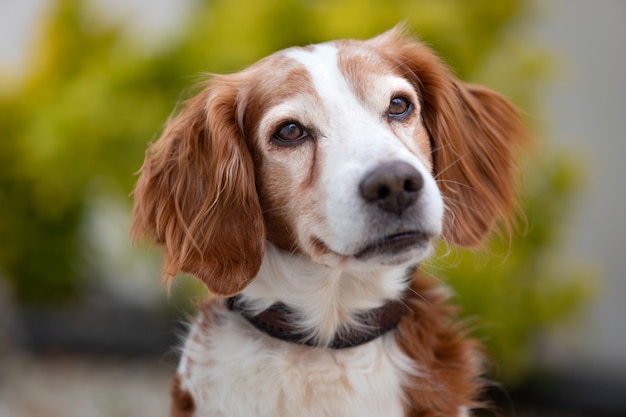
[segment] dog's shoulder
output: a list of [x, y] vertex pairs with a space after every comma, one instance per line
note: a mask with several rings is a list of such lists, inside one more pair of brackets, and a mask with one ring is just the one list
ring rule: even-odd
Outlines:
[[468, 336], [469, 330], [464, 322], [458, 320], [459, 308], [449, 301], [453, 293], [437, 279], [417, 274], [413, 278], [406, 301], [408, 311], [399, 324], [396, 335], [398, 343], [403, 350], [420, 369], [420, 373], [410, 375], [405, 390], [412, 415], [431, 415], [427, 411], [436, 415], [455, 415], [467, 408], [482, 407], [477, 400], [480, 396], [483, 385], [484, 354], [482, 344]]

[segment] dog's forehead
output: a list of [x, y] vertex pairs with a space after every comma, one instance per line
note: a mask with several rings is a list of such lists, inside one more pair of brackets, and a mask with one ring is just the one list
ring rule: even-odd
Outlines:
[[338, 75], [338, 49], [336, 45], [331, 43], [313, 45], [303, 48], [291, 48], [282, 52], [282, 55], [298, 63], [304, 68], [314, 77], [322, 81], [330, 81]]
[[[320, 104], [330, 98], [353, 96], [363, 103], [379, 95], [377, 89], [384, 85], [380, 80], [386, 80], [398, 87], [398, 80], [405, 80], [397, 66], [386, 56], [384, 52], [364, 41], [336, 41], [300, 47], [289, 48], [272, 54], [249, 68], [250, 77], [245, 96], [257, 106], [266, 110], [289, 99], [305, 95], [316, 100]], [[408, 81], [404, 85], [408, 86]]]
[[316, 90], [324, 95], [331, 95], [339, 87], [346, 87], [361, 100], [365, 101], [372, 92], [371, 87], [375, 84], [376, 78], [387, 77], [401, 78], [400, 72], [381, 51], [373, 47], [366, 41], [337, 41], [313, 45], [303, 48], [293, 48], [283, 51], [284, 56], [292, 59], [304, 67], [310, 75]]
[[317, 44], [301, 47], [293, 47], [279, 51], [258, 62], [250, 68], [255, 76], [256, 82], [254, 88], [258, 90], [268, 89], [277, 92], [296, 87], [303, 88], [308, 84], [313, 85], [319, 91], [326, 87], [333, 88], [342, 83], [346, 84], [357, 94], [361, 97], [367, 95], [363, 89], [376, 77], [387, 76], [403, 77], [400, 71], [391, 61], [385, 52], [366, 41], [343, 40]]

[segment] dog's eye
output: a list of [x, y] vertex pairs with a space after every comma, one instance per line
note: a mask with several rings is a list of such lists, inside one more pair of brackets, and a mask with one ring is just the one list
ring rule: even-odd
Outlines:
[[308, 133], [302, 126], [297, 123], [293, 122], [289, 122], [279, 127], [276, 133], [272, 137], [272, 139], [284, 145], [294, 145], [299, 142], [308, 137]]
[[391, 99], [388, 110], [388, 116], [394, 118], [402, 118], [408, 115], [412, 108], [412, 104], [407, 98], [400, 96]]

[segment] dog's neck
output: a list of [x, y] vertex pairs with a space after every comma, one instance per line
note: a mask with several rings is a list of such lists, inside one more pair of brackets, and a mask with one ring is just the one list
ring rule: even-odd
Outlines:
[[241, 298], [245, 302], [246, 308], [251, 314], [257, 314], [277, 303], [282, 303], [295, 313], [295, 325], [300, 332], [315, 341], [320, 345], [330, 345], [337, 332], [346, 328], [362, 326], [357, 319], [359, 313], [379, 308], [389, 301], [400, 299], [408, 285], [409, 267], [382, 267], [376, 270], [358, 271], [350, 271], [332, 268], [313, 262], [302, 256], [289, 254], [268, 245], [260, 272], [251, 285], [242, 293]]

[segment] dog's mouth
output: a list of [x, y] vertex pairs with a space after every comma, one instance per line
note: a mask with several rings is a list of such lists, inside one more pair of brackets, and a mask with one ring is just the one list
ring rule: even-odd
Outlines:
[[376, 240], [368, 244], [354, 255], [355, 259], [363, 260], [378, 256], [390, 256], [397, 255], [411, 249], [418, 247], [425, 248], [430, 241], [431, 235], [421, 231], [407, 231], [399, 233], [392, 234]]
[[366, 245], [351, 255], [343, 254], [333, 250], [323, 241], [319, 238], [313, 237], [312, 242], [313, 247], [317, 255], [320, 256], [331, 254], [345, 258], [352, 258], [361, 261], [366, 261], [375, 257], [381, 257], [392, 258], [401, 256], [411, 250], [418, 249], [427, 250], [431, 240], [438, 234], [415, 230], [391, 234], [375, 240]]

